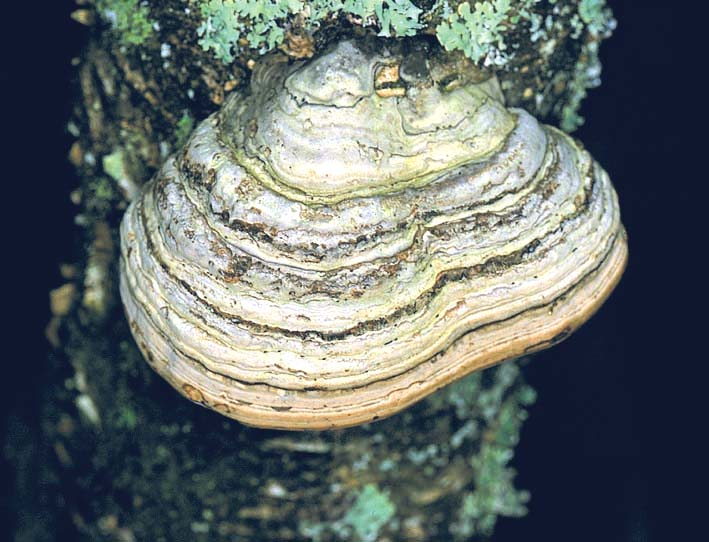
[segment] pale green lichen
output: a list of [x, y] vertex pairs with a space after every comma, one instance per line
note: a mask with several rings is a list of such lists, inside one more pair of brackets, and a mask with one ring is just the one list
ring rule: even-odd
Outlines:
[[[548, 58], [562, 45], [557, 36], [567, 35], [574, 40], [582, 40], [581, 53], [574, 68], [566, 72], [558, 83], [568, 87], [564, 101], [554, 106], [554, 114], [559, 118], [562, 129], [571, 132], [584, 123], [578, 110], [589, 89], [600, 85], [599, 42], [611, 34], [615, 22], [605, 0], [571, 0], [567, 2], [531, 0], [440, 0], [425, 3], [401, 0], [185, 0], [201, 21], [196, 30], [199, 45], [227, 65], [249, 50], [264, 54], [284, 43], [288, 29], [295, 25], [309, 33], [313, 33], [326, 22], [344, 16], [357, 25], [372, 28], [379, 36], [392, 37], [412, 36], [421, 33], [434, 34], [447, 51], [460, 51], [478, 64], [499, 69], [508, 69], [520, 49], [520, 38], [527, 35], [532, 42], [537, 44], [542, 57]], [[113, 27], [121, 43], [131, 45], [142, 45], [158, 27], [151, 17], [151, 3], [146, 0], [93, 0], [97, 13]], [[179, 142], [184, 140], [188, 119], [183, 118], [175, 133]]]
[[142, 170], [136, 162], [136, 158], [131, 152], [131, 150], [118, 147], [108, 154], [103, 156], [102, 161], [103, 171], [114, 180], [121, 193], [126, 199], [130, 200], [137, 195], [139, 189], [136, 180], [141, 177]]
[[359, 493], [354, 503], [343, 519], [344, 524], [350, 526], [362, 542], [374, 542], [377, 538], [379, 532], [395, 514], [396, 508], [387, 493], [380, 491], [374, 484], [367, 484]]
[[598, 42], [609, 35], [615, 23], [605, 0], [580, 0], [554, 9], [553, 13], [539, 0], [488, 0], [476, 1], [438, 0], [424, 10], [409, 0], [317, 0], [310, 2], [298, 0], [191, 0], [198, 7], [203, 21], [197, 30], [202, 48], [213, 52], [216, 58], [230, 64], [247, 47], [262, 53], [272, 50], [283, 42], [287, 28], [297, 16], [307, 32], [313, 32], [327, 19], [346, 14], [358, 25], [378, 28], [378, 36], [412, 36], [427, 28], [433, 31], [441, 44], [447, 51], [460, 51], [476, 63], [499, 68], [507, 66], [516, 53], [517, 42], [511, 38], [512, 33], [526, 32], [533, 43], [538, 43], [543, 56], [551, 56], [559, 42], [549, 37], [552, 29], [559, 33], [558, 25], [565, 26], [572, 39], [584, 39], [582, 51], [568, 86], [568, 97], [556, 110], [564, 130], [572, 131], [584, 122], [577, 111], [589, 88], [599, 85], [600, 64], [598, 60]]
[[[560, 125], [562, 129], [568, 132], [574, 131], [583, 124], [584, 120], [578, 113], [581, 102], [585, 99], [588, 89], [598, 87], [600, 83], [601, 64], [598, 54], [600, 41], [610, 36], [616, 25], [610, 9], [606, 7], [605, 0], [581, 0], [578, 9], [578, 18], [572, 19], [579, 28], [579, 18], [588, 30], [588, 37], [583, 46], [581, 54], [575, 67], [573, 77], [569, 84], [569, 97], [563, 105], [560, 114], [561, 120]], [[579, 30], [574, 31], [580, 34]]]
[[153, 23], [150, 18], [148, 3], [138, 0], [95, 0], [95, 5], [99, 15], [113, 27], [117, 32], [122, 42], [131, 45], [142, 45], [150, 36], [153, 30]]
[[540, 23], [539, 16], [532, 11], [532, 7], [538, 0], [488, 0], [481, 2], [475, 2], [472, 7], [469, 1], [460, 2], [454, 10], [448, 1], [442, 1], [443, 19], [436, 29], [436, 34], [440, 43], [448, 51], [460, 50], [468, 57], [476, 62], [482, 61], [485, 65], [503, 65], [508, 61], [507, 44], [505, 40], [505, 32], [524, 21], [533, 21], [533, 26], [538, 27]]
[[[514, 486], [515, 471], [509, 464], [513, 456], [513, 451], [518, 442], [521, 425], [527, 417], [526, 407], [534, 402], [536, 395], [531, 387], [524, 385], [514, 390], [511, 394], [506, 392], [517, 379], [519, 370], [514, 364], [507, 364], [500, 367], [496, 375], [498, 383], [487, 391], [480, 392], [478, 403], [482, 408], [482, 414], [490, 423], [478, 453], [469, 459], [473, 472], [474, 491], [465, 493], [456, 520], [450, 524], [450, 532], [458, 539], [466, 539], [472, 535], [485, 536], [491, 534], [499, 516], [518, 517], [525, 515], [527, 511], [525, 505], [529, 498], [529, 492], [522, 490], [517, 490]], [[456, 400], [456, 407], [461, 403]]]
[[451, 12], [436, 28], [436, 35], [445, 49], [449, 51], [460, 50], [467, 56], [476, 62], [495, 51], [504, 52], [505, 46], [503, 39], [504, 23], [511, 8], [511, 0], [493, 0], [485, 2], [477, 2], [472, 8], [469, 2], [463, 2], [458, 5], [456, 10]]
[[[541, 0], [496, 0], [472, 1], [439, 0], [425, 11], [409, 0], [316, 0], [309, 2], [298, 0], [192, 0], [199, 8], [203, 21], [198, 29], [199, 43], [204, 49], [213, 51], [216, 57], [226, 63], [232, 62], [245, 44], [263, 54], [283, 42], [285, 34], [284, 29], [297, 13], [308, 31], [316, 29], [324, 19], [347, 14], [363, 26], [378, 26], [380, 36], [412, 36], [425, 28], [424, 19], [438, 21], [434, 31], [442, 46], [449, 51], [459, 50], [474, 61], [489, 65], [504, 66], [511, 55], [508, 33], [522, 24], [526, 24], [533, 42], [543, 35], [551, 20], [544, 21], [536, 6]], [[574, 35], [578, 37], [585, 26], [593, 35], [601, 35], [605, 30], [609, 13], [604, 0], [579, 0], [577, 16], [571, 19]]]
[[423, 471], [440, 458], [437, 454], [442, 453], [444, 459], [465, 449], [465, 443], [480, 442], [474, 453], [466, 458], [472, 474], [472, 482], [461, 491], [462, 496], [455, 518], [448, 527], [453, 540], [468, 540], [472, 537], [488, 536], [492, 532], [499, 516], [518, 517], [526, 513], [525, 503], [530, 499], [527, 491], [517, 489], [514, 484], [515, 471], [510, 465], [523, 421], [527, 418], [527, 409], [535, 400], [536, 394], [532, 388], [521, 381], [520, 370], [517, 363], [507, 362], [487, 371], [474, 373], [450, 385], [426, 400], [435, 411], [454, 408], [455, 416], [464, 423], [450, 438], [448, 451], [444, 446], [408, 451], [406, 458]]
[[199, 43], [204, 50], [212, 50], [216, 57], [227, 63], [232, 62], [239, 48], [239, 40], [243, 37], [251, 48], [260, 49], [264, 52], [272, 49], [283, 40], [284, 31], [278, 22], [295, 10], [300, 10], [303, 3], [297, 0], [276, 0], [267, 2], [255, 0], [238, 1], [234, 0], [210, 0], [200, 3], [200, 9], [204, 22], [198, 27]]
[[379, 489], [375, 484], [367, 484], [357, 493], [354, 501], [342, 519], [329, 523], [312, 523], [302, 522], [299, 526], [300, 535], [308, 537], [314, 542], [319, 542], [332, 539], [332, 535], [341, 540], [351, 539], [360, 542], [375, 542], [382, 528], [390, 522], [396, 513], [396, 506], [390, 499], [388, 493]]
[[378, 24], [380, 36], [412, 36], [422, 27], [418, 20], [422, 10], [409, 0], [317, 0], [310, 2], [295, 0], [207, 0], [197, 2], [204, 22], [198, 27], [199, 43], [203, 49], [213, 51], [216, 58], [226, 63], [232, 62], [241, 49], [241, 40], [245, 40], [249, 47], [264, 53], [282, 43], [285, 36], [283, 24], [286, 19], [297, 14], [301, 15], [307, 27], [311, 30], [317, 27], [323, 19], [342, 13], [360, 18], [363, 26]]
[[590, 33], [595, 36], [599, 36], [603, 35], [607, 28], [608, 22], [611, 17], [610, 9], [606, 7], [606, 0], [580, 0], [578, 11], [581, 19], [587, 26]]
[[124, 179], [130, 176], [127, 167], [125, 154], [121, 148], [119, 148], [107, 155], [103, 156], [102, 161], [102, 165], [105, 173], [106, 173], [117, 182], [121, 182]]

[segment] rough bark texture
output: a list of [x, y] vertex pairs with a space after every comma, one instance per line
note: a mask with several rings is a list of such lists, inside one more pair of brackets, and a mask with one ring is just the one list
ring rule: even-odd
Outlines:
[[[70, 524], [81, 540], [130, 540], [260, 540], [471, 540], [489, 536], [499, 515], [523, 515], [527, 494], [514, 488], [510, 461], [533, 391], [523, 383], [517, 363], [506, 363], [452, 385], [401, 414], [373, 425], [332, 432], [294, 434], [248, 428], [183, 400], [145, 365], [131, 338], [116, 294], [117, 228], [128, 198], [184, 139], [194, 123], [218, 107], [228, 92], [237, 92], [248, 81], [249, 67], [259, 56], [247, 50], [229, 65], [198, 45], [199, 11], [185, 12], [185, 2], [170, 0], [149, 7], [153, 31], [139, 44], [100, 23], [100, 8], [111, 2], [98, 1], [98, 15], [87, 2], [74, 16], [95, 28], [76, 71], [79, 93], [69, 128], [77, 138], [69, 157], [76, 168], [80, 185], [71, 195], [77, 206], [77, 231], [84, 248], [63, 271], [67, 284], [52, 294], [54, 318], [46, 332], [55, 349], [42, 411], [47, 471], [36, 474], [48, 489], [54, 515], [19, 517], [17, 540], [53, 540], [58, 526]], [[562, 24], [550, 24], [545, 38], [532, 40], [528, 21], [511, 27], [506, 36], [518, 51], [499, 74], [510, 105], [523, 106], [544, 120], [563, 119], [565, 109], [579, 97], [573, 87], [589, 44], [601, 39], [585, 29], [573, 38], [568, 16], [561, 15]], [[307, 46], [316, 50], [343, 33], [368, 32], [344, 16], [326, 21]], [[300, 45], [297, 21], [286, 27], [285, 49]], [[542, 3], [534, 9], [551, 18], [553, 9], [577, 2]], [[22, 474], [22, 442], [15, 443], [12, 459]], [[19, 477], [20, 485], [32, 483], [27, 472]]]

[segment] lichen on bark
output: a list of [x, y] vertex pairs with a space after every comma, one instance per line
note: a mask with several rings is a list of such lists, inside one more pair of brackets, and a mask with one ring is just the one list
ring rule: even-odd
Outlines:
[[[498, 517], [524, 515], [528, 494], [514, 487], [514, 471], [510, 464], [527, 407], [535, 398], [514, 361], [470, 376], [392, 418], [370, 425], [334, 432], [294, 434], [248, 428], [183, 400], [146, 366], [131, 338], [117, 299], [117, 227], [128, 200], [185, 138], [194, 125], [222, 104], [226, 94], [244, 89], [255, 61], [268, 48], [279, 48], [294, 59], [307, 57], [346, 35], [417, 32], [464, 57], [466, 48], [440, 38], [436, 30], [446, 25], [463, 41], [465, 29], [485, 28], [484, 12], [495, 17], [494, 35], [474, 49], [483, 54], [468, 60], [498, 75], [509, 104], [525, 108], [542, 119], [574, 128], [579, 104], [588, 85], [596, 82], [597, 45], [614, 24], [602, 1], [371, 2], [247, 2], [271, 6], [271, 18], [239, 14], [239, 35], [221, 59], [206, 40], [210, 8], [229, 8], [228, 0], [143, 2], [136, 0], [85, 0], [74, 18], [92, 26], [92, 35], [77, 70], [80, 93], [68, 128], [77, 138], [69, 154], [80, 183], [71, 195], [77, 206], [77, 234], [83, 241], [73, 272], [65, 275], [71, 293], [53, 321], [52, 387], [45, 396], [43, 430], [52, 463], [53, 487], [81, 540], [343, 540], [470, 540], [490, 535]], [[18, 540], [33, 540], [38, 526], [20, 525]], [[266, 36], [262, 42], [248, 37], [250, 31]]]

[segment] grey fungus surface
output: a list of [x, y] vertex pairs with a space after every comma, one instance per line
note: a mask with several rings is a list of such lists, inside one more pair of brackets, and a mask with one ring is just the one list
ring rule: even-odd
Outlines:
[[253, 74], [250, 92], [232, 95], [220, 111], [200, 123], [183, 150], [172, 156], [127, 211], [121, 227], [121, 295], [134, 337], [150, 365], [187, 398], [252, 426], [297, 430], [347, 427], [389, 416], [470, 372], [550, 346], [569, 335], [598, 309], [620, 279], [628, 253], [614, 190], [605, 171], [570, 136], [538, 122], [523, 110], [505, 108], [495, 78], [472, 82], [449, 72], [443, 60], [420, 61], [420, 51], [345, 41], [311, 61], [290, 63], [277, 55], [267, 56]]

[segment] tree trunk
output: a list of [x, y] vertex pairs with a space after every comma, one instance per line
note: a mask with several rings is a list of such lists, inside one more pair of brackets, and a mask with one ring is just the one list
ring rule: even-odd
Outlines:
[[[243, 90], [258, 53], [242, 46], [229, 63], [200, 47], [198, 30], [204, 17], [198, 3], [175, 0], [148, 3], [129, 0], [99, 0], [81, 3], [74, 17], [93, 30], [76, 72], [80, 89], [69, 128], [76, 139], [69, 156], [81, 183], [71, 196], [78, 207], [76, 232], [84, 248], [73, 265], [62, 268], [67, 284], [52, 292], [53, 318], [46, 331], [54, 346], [49, 387], [42, 405], [42, 430], [49, 455], [56, 497], [65, 504], [62, 510], [40, 522], [19, 522], [16, 540], [51, 540], [56, 527], [69, 517], [78, 539], [133, 541], [225, 540], [274, 541], [472, 540], [491, 535], [497, 517], [524, 515], [527, 493], [514, 487], [514, 472], [509, 465], [533, 391], [524, 382], [516, 361], [468, 376], [391, 419], [347, 430], [295, 433], [251, 429], [184, 400], [148, 368], [131, 338], [117, 295], [118, 224], [129, 200], [171, 152], [179, 148], [194, 124], [220, 106], [226, 94]], [[496, 68], [509, 105], [525, 107], [541, 119], [574, 128], [578, 105], [594, 78], [597, 44], [613, 23], [606, 12], [604, 29], [594, 28], [575, 0], [536, 3], [519, 1], [536, 15], [517, 21], [509, 12], [503, 34], [510, 57]], [[342, 36], [383, 28], [343, 14], [323, 20], [316, 32], [307, 32], [297, 15], [279, 22], [286, 31], [280, 48], [293, 57], [308, 55]], [[434, 2], [415, 2], [422, 8], [423, 32], [432, 33], [443, 16]]]

